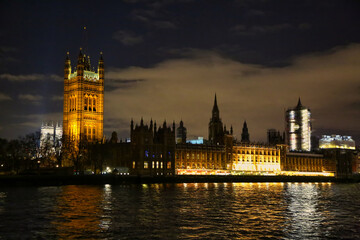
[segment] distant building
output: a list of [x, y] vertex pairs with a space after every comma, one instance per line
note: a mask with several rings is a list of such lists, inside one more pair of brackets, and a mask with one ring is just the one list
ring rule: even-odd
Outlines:
[[286, 111], [286, 130], [287, 144], [289, 145], [290, 151], [311, 151], [311, 133], [312, 129], [311, 124], [311, 113], [309, 109], [303, 106], [302, 106], [300, 98], [299, 98], [297, 106], [295, 108], [291, 108]]
[[267, 140], [268, 144], [272, 145], [281, 144], [285, 144], [285, 132], [282, 133], [284, 134], [280, 134], [280, 131], [278, 131], [275, 129], [268, 129], [267, 132]]
[[187, 135], [187, 130], [184, 126], [182, 119], [180, 122], [180, 126], [177, 128], [176, 143], [186, 143]]
[[347, 149], [351, 149], [355, 150], [355, 142], [352, 138], [351, 136], [331, 135], [323, 135], [319, 142], [319, 147], [322, 149], [336, 148]]
[[175, 175], [175, 123], [173, 123], [172, 129], [164, 122], [162, 127], [157, 128], [155, 122], [154, 125], [151, 119], [150, 125], [144, 125], [142, 118], [140, 124], [134, 127], [133, 121], [131, 121], [131, 160], [132, 162], [128, 165], [130, 169], [130, 174], [145, 175], [155, 176], [156, 175]]
[[217, 103], [217, 98], [215, 93], [214, 105], [212, 111], [212, 116], [209, 123], [209, 133], [208, 144], [219, 145], [224, 145], [225, 141], [225, 137], [228, 135], [232, 135], [233, 133], [233, 129], [231, 125], [230, 131], [226, 130], [226, 126], [223, 126], [223, 124], [220, 117], [219, 109]]
[[195, 144], [204, 144], [204, 138], [202, 137], [197, 137], [196, 139], [192, 139], [186, 140], [186, 143]]
[[46, 147], [52, 148], [54, 147], [61, 146], [62, 142], [62, 137], [63, 131], [62, 126], [58, 123], [55, 124], [52, 122], [48, 123], [43, 123], [40, 130], [40, 149], [42, 149]]
[[216, 95], [215, 93], [214, 105], [212, 111], [212, 116], [209, 123], [209, 142], [212, 144], [219, 145], [223, 145], [224, 143], [224, 135], [223, 124], [220, 117], [219, 109], [217, 105], [217, 100]]

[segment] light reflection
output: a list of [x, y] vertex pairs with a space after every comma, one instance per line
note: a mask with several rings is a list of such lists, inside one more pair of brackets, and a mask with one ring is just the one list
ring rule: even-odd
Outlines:
[[102, 204], [102, 208], [103, 212], [100, 223], [100, 227], [103, 231], [107, 231], [110, 227], [112, 224], [111, 211], [112, 213], [112, 186], [109, 184], [105, 184], [104, 187], [104, 192]]
[[317, 209], [319, 190], [316, 184], [307, 184], [303, 183], [300, 185], [296, 181], [295, 185], [290, 185], [286, 190], [287, 198], [289, 202], [288, 207], [289, 212], [285, 226], [286, 231], [288, 231], [299, 237], [299, 239], [306, 239], [309, 235], [309, 233], [315, 232], [319, 227], [318, 225], [324, 220], [324, 216]]
[[56, 201], [57, 203], [55, 212], [56, 214], [55, 218], [51, 223], [56, 227], [59, 237], [63, 239], [67, 236], [71, 236], [75, 238], [81, 237], [84, 232], [91, 233], [95, 233], [98, 231], [101, 224], [101, 217], [103, 214], [103, 210], [101, 207], [102, 199], [103, 201], [102, 190], [97, 186], [81, 186], [71, 185], [62, 187], [63, 191], [58, 196]]

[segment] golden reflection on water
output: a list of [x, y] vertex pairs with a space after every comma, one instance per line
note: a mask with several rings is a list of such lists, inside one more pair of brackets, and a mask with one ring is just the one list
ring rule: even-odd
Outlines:
[[[102, 205], [104, 197], [104, 189], [98, 186], [81, 186], [71, 185], [69, 186], [64, 186], [62, 191], [58, 196], [56, 200], [56, 217], [52, 223], [56, 228], [60, 239], [67, 239], [71, 236], [73, 238], [83, 237], [89, 234], [93, 234], [96, 232], [101, 230], [101, 226], [104, 226], [104, 222], [100, 221], [103, 214], [103, 209]], [[105, 197], [106, 195], [106, 188], [105, 186]]]

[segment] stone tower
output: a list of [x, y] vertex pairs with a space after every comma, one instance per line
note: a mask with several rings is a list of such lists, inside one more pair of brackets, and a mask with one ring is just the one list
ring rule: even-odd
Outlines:
[[224, 143], [224, 133], [223, 124], [219, 115], [219, 110], [217, 104], [217, 100], [216, 95], [215, 93], [214, 105], [212, 111], [212, 116], [209, 123], [209, 142], [212, 144], [219, 145], [223, 145]]
[[177, 144], [185, 144], [186, 142], [187, 134], [187, 130], [184, 126], [182, 119], [180, 122], [180, 126], [177, 128], [176, 141]]
[[245, 120], [243, 125], [241, 137], [241, 142], [245, 143], [249, 143], [250, 141], [248, 129], [246, 121]]
[[63, 117], [63, 133], [65, 141], [69, 141], [80, 142], [84, 141], [89, 142], [97, 142], [103, 140], [104, 90], [104, 62], [101, 52], [98, 67], [97, 73], [91, 66], [90, 57], [82, 53], [82, 49], [80, 47], [76, 68], [72, 72], [70, 59], [68, 52], [66, 57], [64, 71], [64, 94]]

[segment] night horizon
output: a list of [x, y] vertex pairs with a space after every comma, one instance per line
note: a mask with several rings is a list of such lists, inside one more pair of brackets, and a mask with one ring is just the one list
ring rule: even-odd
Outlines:
[[[235, 138], [240, 138], [242, 123], [247, 120], [251, 141], [265, 142], [267, 129], [273, 128], [284, 132], [286, 110], [296, 106], [299, 96], [304, 106], [311, 110], [313, 135], [318, 136], [336, 134], [353, 136], [358, 146], [360, 139], [360, 130], [357, 122], [360, 116], [360, 105], [359, 84], [360, 34], [356, 28], [360, 23], [360, 18], [357, 13], [360, 8], [359, 2], [323, 1], [317, 2], [299, 1], [295, 3], [266, 1], [241, 1], [217, 2], [206, 4], [202, 1], [125, 1], [118, 3], [107, 2], [98, 6], [78, 2], [69, 4], [60, 2], [47, 3], [15, 1], [2, 3], [2, 30], [0, 44], [0, 78], [2, 85], [0, 92], [0, 103], [3, 113], [0, 128], [0, 138], [13, 139], [39, 130], [43, 121], [62, 122], [63, 100], [63, 69], [66, 53], [70, 51], [70, 59], [74, 67], [81, 46], [90, 57], [92, 65], [96, 66], [101, 51], [104, 55], [105, 71], [104, 133], [108, 139], [115, 130], [122, 139], [129, 137], [131, 118], [138, 124], [142, 117], [145, 122], [156, 121], [160, 126], [165, 119], [170, 125], [174, 120], [177, 126], [182, 119], [190, 137], [199, 136], [208, 137], [208, 126], [215, 93], [217, 95], [221, 119], [228, 129], [233, 125]], [[87, 29], [85, 40], [83, 29], [85, 25]]]

